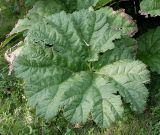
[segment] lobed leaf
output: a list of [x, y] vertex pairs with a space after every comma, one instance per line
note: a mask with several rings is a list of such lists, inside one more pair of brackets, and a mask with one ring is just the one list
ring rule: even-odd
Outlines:
[[122, 37], [121, 39], [114, 41], [115, 47], [114, 49], [110, 50], [107, 51], [99, 56], [100, 57], [98, 61], [94, 62], [93, 64], [96, 70], [97, 69], [103, 67], [105, 65], [110, 64], [119, 60], [123, 60], [128, 59], [135, 60], [137, 49], [137, 41], [135, 39], [128, 37]]
[[[149, 73], [144, 64], [139, 61], [135, 61], [132, 57], [136, 53], [134, 53], [136, 41], [132, 39], [124, 36], [121, 40], [114, 41], [115, 39], [119, 39], [122, 34], [121, 32], [112, 28], [108, 22], [108, 16], [104, 13], [85, 10], [80, 11], [69, 14], [62, 12], [49, 16], [41, 22], [38, 23], [31, 28], [27, 34], [21, 54], [17, 57], [14, 63], [14, 67], [17, 77], [21, 77], [24, 81], [26, 88], [25, 92], [28, 98], [29, 104], [36, 108], [37, 115], [44, 116], [47, 120], [54, 118], [61, 109], [64, 115], [67, 120], [74, 124], [78, 124], [85, 123], [90, 117], [94, 121], [101, 127], [107, 127], [123, 114], [123, 109], [121, 96], [124, 98], [125, 102], [130, 103], [132, 110], [138, 112], [144, 111], [147, 98], [148, 92], [144, 84], [149, 81]], [[99, 53], [105, 54], [100, 57]], [[128, 44], [124, 43], [128, 40]], [[123, 49], [127, 46], [125, 50]]]
[[113, 85], [109, 81], [107, 82], [101, 75], [88, 71], [90, 70], [83, 71], [83, 69], [79, 69], [80, 71], [76, 72], [68, 66], [68, 61], [63, 61], [63, 56], [57, 57], [57, 53], [52, 49], [45, 48], [42, 46], [34, 45], [32, 46], [25, 46], [20, 56], [16, 60], [14, 64], [14, 69], [18, 76], [24, 79], [26, 86], [26, 90], [25, 92], [28, 98], [30, 105], [36, 108], [37, 114], [41, 116], [45, 116], [46, 119], [50, 119], [56, 116], [60, 109], [64, 106], [64, 117], [72, 123], [85, 123], [89, 116], [90, 112], [93, 113], [93, 120], [100, 126], [104, 127], [108, 127], [111, 123], [115, 121], [116, 117], [120, 117], [123, 111], [122, 102], [119, 95], [114, 95], [116, 92]]
[[143, 84], [148, 82], [150, 77], [149, 75], [149, 71], [147, 70], [145, 65], [141, 62], [140, 61], [126, 60], [122, 60], [124, 61], [119, 61], [112, 63], [114, 64], [109, 64], [105, 66], [98, 70], [98, 73], [101, 74], [105, 75], [109, 77], [111, 82], [113, 82], [116, 86], [120, 94], [125, 100], [127, 102], [131, 104], [132, 111], [133, 110], [137, 112], [143, 112], [145, 108], [146, 100], [148, 95], [148, 91], [146, 87]]
[[124, 9], [122, 9], [115, 11], [110, 7], [104, 7], [106, 8], [101, 8], [101, 9], [96, 12], [98, 12], [106, 14], [108, 17], [108, 22], [111, 26], [113, 29], [117, 29], [121, 31], [123, 35], [127, 35], [131, 37], [135, 35], [135, 34], [138, 30], [137, 24], [136, 23], [133, 19], [132, 17], [127, 14], [126, 14]]

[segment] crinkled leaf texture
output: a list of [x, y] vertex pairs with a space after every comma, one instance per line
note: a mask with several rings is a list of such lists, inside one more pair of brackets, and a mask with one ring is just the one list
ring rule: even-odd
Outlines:
[[[25, 45], [20, 55], [16, 59], [14, 63], [14, 69], [18, 77], [23, 78], [26, 86], [26, 90], [25, 92], [31, 105], [36, 108], [38, 115], [43, 116], [47, 119], [51, 119], [55, 117], [60, 110], [62, 110], [65, 118], [72, 123], [77, 123], [81, 124], [86, 122], [90, 118], [96, 122], [101, 127], [108, 127], [111, 123], [115, 121], [117, 117], [121, 117], [123, 113], [123, 107], [121, 97], [123, 97], [125, 102], [129, 103], [133, 111], [140, 112], [144, 111], [148, 93], [148, 89], [143, 85], [149, 81], [149, 73], [145, 65], [141, 62], [133, 59], [135, 47], [133, 45], [135, 44], [135, 40], [125, 37], [123, 39], [112, 42], [116, 39], [120, 38], [121, 32], [111, 28], [107, 22], [107, 15], [102, 13], [90, 12], [86, 10], [81, 11], [71, 14], [67, 14], [64, 12], [58, 13], [48, 17], [42, 22], [34, 26], [29, 32], [25, 40]], [[126, 45], [126, 41], [128, 41], [128, 45]], [[101, 51], [101, 56], [98, 55]]]
[[140, 13], [144, 15], [148, 16], [149, 13], [151, 16], [160, 16], [160, 0], [143, 0], [140, 4], [140, 9], [141, 9]]
[[[27, 42], [31, 43], [35, 41], [38, 42], [42, 42], [48, 45], [48, 46], [52, 46], [58, 51], [64, 54], [70, 52], [70, 55], [75, 56], [75, 55], [79, 55], [83, 58], [87, 56], [89, 57], [85, 58], [89, 61], [94, 61], [98, 60], [98, 54], [101, 52], [105, 52], [106, 50], [110, 50], [114, 48], [115, 44], [114, 46], [113, 40], [118, 39], [121, 37], [121, 31], [114, 29], [109, 25], [107, 15], [106, 15], [102, 13], [84, 10], [81, 10], [81, 11], [73, 13], [72, 15], [68, 15], [64, 12], [58, 13], [47, 17], [45, 21], [39, 23], [33, 27], [26, 38]], [[85, 48], [90, 48], [91, 51], [89, 51]], [[78, 51], [75, 53], [73, 52]], [[65, 45], [68, 44], [67, 46]]]
[[160, 27], [155, 28], [157, 29], [152, 29], [147, 32], [138, 38], [138, 55], [139, 59], [141, 59], [144, 63], [150, 67], [152, 71], [156, 71], [156, 72], [160, 73], [160, 35], [159, 37], [160, 31]]
[[[70, 0], [63, 2], [63, 4], [60, 2], [63, 0], [59, 1], [57, 0], [51, 1], [47, 0], [49, 1], [41, 1], [37, 2], [24, 19], [20, 19], [13, 30], [11, 31], [10, 35], [21, 32], [25, 30], [29, 30], [33, 25], [36, 25], [36, 23], [41, 22], [48, 16], [61, 11], [64, 10], [68, 12], [69, 12], [71, 8], [73, 11], [77, 9], [77, 10], [85, 8], [89, 8], [88, 7], [96, 4], [97, 2], [97, 0], [85, 0], [83, 3], [81, 0]], [[114, 11], [113, 9], [109, 7], [106, 7], [102, 9], [97, 11], [106, 14], [108, 18], [108, 22], [112, 27], [116, 29], [120, 29], [124, 35], [126, 35], [133, 36], [137, 31], [137, 26], [135, 22], [129, 15], [125, 14], [123, 10]], [[75, 9], [74, 8], [72, 9], [72, 7], [76, 7], [74, 5], [76, 1], [77, 1], [77, 6], [79, 6]], [[66, 4], [70, 4], [68, 6], [68, 8]], [[72, 5], [73, 6], [69, 6], [70, 5]]]

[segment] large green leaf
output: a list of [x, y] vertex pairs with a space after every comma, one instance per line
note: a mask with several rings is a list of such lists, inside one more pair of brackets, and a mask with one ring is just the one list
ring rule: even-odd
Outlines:
[[69, 61], [65, 61], [63, 56], [57, 56], [56, 52], [54, 52], [53, 48], [45, 48], [41, 46], [35, 45], [30, 46], [25, 46], [22, 54], [17, 58], [14, 68], [19, 77], [23, 78], [27, 87], [26, 94], [29, 99], [29, 103], [37, 108], [37, 114], [44, 115], [46, 119], [50, 119], [54, 117], [58, 112], [61, 107], [65, 104], [64, 111], [64, 115], [66, 119], [73, 123], [83, 123], [87, 121], [90, 112], [93, 113], [93, 119], [101, 126], [105, 127], [110, 126], [111, 122], [115, 121], [116, 117], [121, 116], [123, 109], [121, 100], [119, 95], [113, 95], [117, 92], [113, 85], [102, 76], [88, 70], [84, 71], [81, 67], [77, 65], [80, 70], [76, 72], [73, 68], [68, 65]]
[[149, 13], [151, 16], [160, 16], [160, 0], [143, 0], [140, 4], [140, 9], [141, 9], [140, 13], [146, 15], [147, 17]]
[[[64, 117], [73, 124], [79, 123], [85, 123], [90, 116], [100, 127], [108, 127], [111, 123], [115, 121], [117, 117], [121, 117], [123, 112], [123, 107], [121, 97], [122, 96], [126, 102], [131, 104], [131, 109], [137, 112], [142, 112], [145, 108], [148, 92], [144, 84], [149, 81], [149, 75], [148, 71], [143, 63], [131, 59], [133, 49], [131, 49], [133, 43], [131, 39], [125, 38], [114, 43], [113, 40], [119, 37], [121, 32], [118, 32], [110, 28], [107, 22], [107, 18], [104, 14], [83, 10], [72, 14], [67, 14], [64, 12], [58, 13], [48, 17], [42, 22], [36, 25], [29, 31], [25, 40], [25, 44], [20, 55], [16, 59], [14, 63], [14, 69], [18, 77], [20, 77], [24, 80], [26, 87], [25, 93], [31, 106], [36, 107], [38, 115], [43, 116], [47, 119], [51, 119], [55, 117], [61, 109], [63, 111]], [[97, 63], [89, 60], [98, 60], [105, 59], [105, 57], [97, 57], [100, 52], [106, 53], [109, 52], [110, 61], [97, 66]], [[123, 50], [123, 40], [127, 40], [130, 41], [126, 51]], [[110, 55], [118, 56], [114, 59]], [[111, 53], [111, 49], [115, 51]], [[119, 47], [115, 47], [116, 44]], [[116, 50], [119, 51], [117, 54]]]
[[160, 73], [160, 35], [159, 37], [160, 31], [160, 27], [155, 28], [157, 29], [152, 29], [147, 32], [138, 38], [138, 57], [146, 64], [150, 67], [152, 71], [156, 71], [156, 72]]

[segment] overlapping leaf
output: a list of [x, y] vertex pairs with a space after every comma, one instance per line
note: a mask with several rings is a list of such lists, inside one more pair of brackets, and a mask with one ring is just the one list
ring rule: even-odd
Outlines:
[[[14, 64], [14, 69], [18, 77], [23, 78], [26, 86], [26, 93], [30, 104], [36, 108], [38, 114], [45, 117], [47, 119], [51, 119], [56, 116], [60, 109], [63, 109], [65, 118], [72, 123], [85, 123], [90, 116], [100, 127], [108, 127], [118, 117], [122, 117], [123, 109], [121, 98], [122, 95], [126, 102], [131, 104], [132, 110], [139, 112], [144, 111], [148, 92], [144, 84], [149, 81], [149, 74], [145, 65], [141, 62], [133, 60], [130, 57], [134, 54], [128, 54], [133, 51], [133, 50], [130, 44], [124, 52], [122, 42], [127, 39], [132, 45], [132, 40], [125, 38], [121, 41], [112, 42], [121, 35], [121, 32], [115, 30], [109, 27], [105, 14], [83, 10], [81, 11], [71, 14], [67, 14], [64, 12], [58, 13], [48, 17], [42, 22], [34, 26], [29, 32], [25, 40], [25, 45], [20, 55], [16, 60]], [[100, 52], [103, 52], [107, 56], [107, 50], [109, 58], [106, 58], [107, 63], [100, 64], [97, 66], [95, 60], [105, 59], [105, 57], [98, 57]], [[123, 60], [127, 58], [131, 60]], [[119, 47], [115, 47], [116, 44]]]
[[[77, 0], [70, 0], [66, 1], [60, 0], [62, 1], [55, 0], [51, 1], [47, 0], [49, 1], [41, 1], [37, 2], [29, 12], [24, 19], [20, 19], [13, 30], [11, 31], [11, 35], [15, 33], [21, 32], [25, 30], [29, 30], [32, 26], [39, 22], [42, 22], [43, 20], [44, 19], [50, 15], [61, 11], [64, 10], [68, 12], [69, 12], [82, 9], [85, 8], [87, 8], [91, 6], [95, 6], [95, 5], [97, 2], [97, 0], [85, 0], [84, 2]], [[124, 35], [126, 35], [133, 36], [137, 31], [137, 26], [133, 19], [129, 16], [130, 15], [125, 14], [123, 10], [114, 11], [113, 9], [109, 7], [106, 7], [102, 9], [97, 11], [98, 12], [104, 13], [108, 18], [108, 21], [109, 25], [113, 27], [114, 29], [121, 30]]]
[[146, 64], [150, 67], [152, 71], [156, 71], [156, 72], [160, 73], [160, 35], [159, 37], [160, 31], [160, 27], [158, 27], [155, 29], [150, 30], [138, 38], [138, 57]]
[[140, 4], [140, 9], [141, 9], [140, 13], [144, 15], [148, 16], [149, 13], [151, 16], [160, 16], [160, 1], [158, 0], [143, 0]]
[[36, 2], [32, 9], [30, 10], [24, 19], [20, 19], [13, 30], [11, 31], [11, 35], [15, 33], [22, 32], [22, 31], [30, 29], [32, 26], [38, 22], [44, 21], [43, 20], [44, 18], [48, 16], [61, 11], [64, 10], [68, 12], [71, 12], [82, 9], [86, 9], [90, 7], [91, 6], [95, 6], [98, 0], [83, 0], [83, 3], [82, 0], [44, 0], [46, 1], [41, 0], [37, 2]]

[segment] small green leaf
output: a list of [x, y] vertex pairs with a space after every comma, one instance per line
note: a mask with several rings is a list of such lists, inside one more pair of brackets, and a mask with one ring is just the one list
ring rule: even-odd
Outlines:
[[152, 29], [145, 33], [141, 36], [138, 39], [138, 58], [142, 60], [145, 64], [149, 66], [153, 72], [155, 71], [159, 73], [160, 73], [160, 37], [159, 35], [160, 31], [160, 27], [155, 28], [157, 29]]
[[160, 1], [158, 0], [143, 0], [140, 4], [140, 9], [141, 9], [140, 13], [144, 15], [148, 16], [149, 13], [151, 16], [160, 16]]
[[114, 0], [98, 0], [100, 1], [96, 4], [96, 8], [99, 8], [104, 6], [109, 3], [113, 1]]

